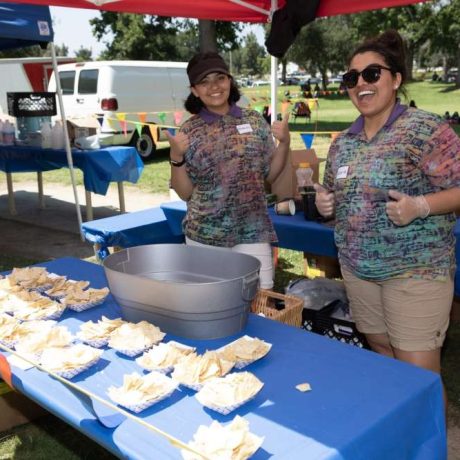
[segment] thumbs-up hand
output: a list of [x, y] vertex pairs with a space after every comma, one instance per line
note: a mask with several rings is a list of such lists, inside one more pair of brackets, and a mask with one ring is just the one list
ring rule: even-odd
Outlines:
[[388, 194], [392, 201], [387, 202], [386, 207], [386, 211], [389, 218], [396, 226], [403, 226], [407, 225], [415, 219], [418, 218], [426, 218], [430, 212], [430, 207], [423, 195], [417, 196], [411, 196], [391, 189]]
[[316, 192], [315, 203], [318, 211], [323, 217], [328, 218], [333, 216], [335, 212], [335, 197], [334, 192], [329, 191], [321, 185], [315, 182], [314, 187]]
[[272, 126], [272, 133], [275, 138], [281, 143], [290, 143], [290, 136], [289, 127], [288, 123], [290, 114], [288, 112], [283, 115], [283, 119], [280, 121], [275, 121]]
[[178, 132], [175, 136], [168, 131], [165, 132], [165, 133], [170, 145], [171, 149], [171, 157], [177, 161], [181, 161], [189, 147], [190, 143], [188, 135], [182, 132]]

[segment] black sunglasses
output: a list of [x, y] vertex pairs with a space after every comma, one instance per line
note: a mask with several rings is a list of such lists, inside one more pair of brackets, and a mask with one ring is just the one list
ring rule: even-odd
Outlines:
[[387, 67], [375, 64], [371, 64], [360, 72], [356, 70], [352, 70], [348, 72], [343, 75], [343, 82], [347, 89], [351, 89], [357, 85], [360, 74], [366, 83], [373, 83], [377, 82], [380, 78], [382, 70], [387, 70], [391, 72], [393, 70]]

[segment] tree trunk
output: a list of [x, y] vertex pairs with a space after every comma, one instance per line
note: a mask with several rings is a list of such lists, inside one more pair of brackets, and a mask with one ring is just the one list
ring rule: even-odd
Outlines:
[[457, 73], [456, 77], [455, 86], [456, 88], [460, 88], [460, 45], [459, 43], [457, 50]]
[[413, 68], [414, 50], [415, 44], [411, 41], [407, 41], [406, 52], [406, 61], [407, 77], [407, 81], [413, 81]]
[[199, 44], [200, 52], [217, 52], [216, 30], [215, 26], [215, 22], [211, 20], [207, 20], [199, 19]]
[[282, 73], [281, 80], [284, 82], [282, 83], [286, 83], [287, 66], [287, 62], [286, 58], [281, 58], [280, 61], [282, 68]]
[[443, 64], [443, 74], [441, 78], [441, 79], [443, 82], [447, 82], [447, 76], [449, 68], [448, 65], [448, 61], [446, 56], [443, 56], [442, 60]]

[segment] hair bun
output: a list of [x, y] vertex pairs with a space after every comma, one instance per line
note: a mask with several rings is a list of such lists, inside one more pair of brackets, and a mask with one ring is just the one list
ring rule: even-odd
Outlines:
[[381, 43], [390, 48], [397, 50], [404, 50], [404, 43], [402, 38], [400, 34], [395, 30], [389, 30], [384, 32], [377, 37], [377, 41]]

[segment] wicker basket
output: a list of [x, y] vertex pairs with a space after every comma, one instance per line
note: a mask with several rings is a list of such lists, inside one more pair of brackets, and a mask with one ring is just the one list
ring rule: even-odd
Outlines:
[[[269, 290], [260, 289], [252, 302], [251, 309], [252, 312], [258, 314], [262, 314], [266, 317], [289, 325], [300, 327], [302, 323], [302, 313], [304, 301], [302, 298], [291, 295], [285, 295]], [[284, 302], [284, 309], [278, 310], [275, 306], [281, 302]]]

